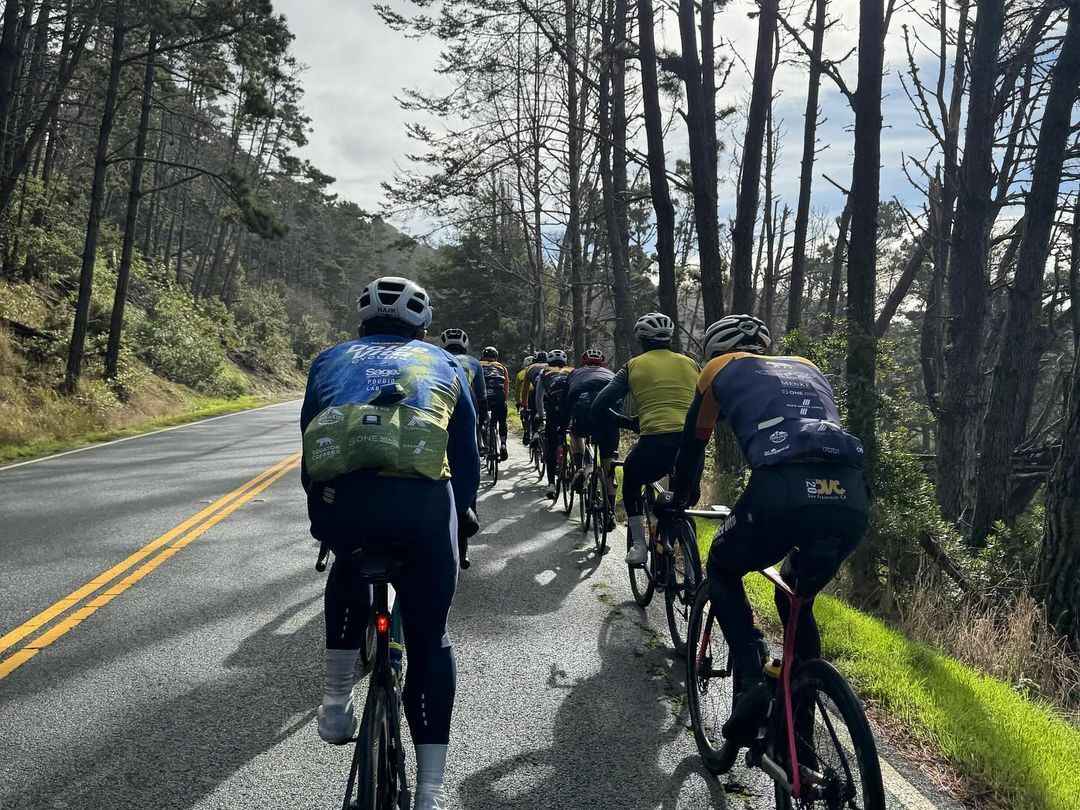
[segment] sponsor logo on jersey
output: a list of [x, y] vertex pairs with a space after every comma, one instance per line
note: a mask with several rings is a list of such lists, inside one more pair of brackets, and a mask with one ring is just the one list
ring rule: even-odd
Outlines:
[[381, 425], [381, 416], [378, 414], [365, 414], [362, 419], [362, 425]]
[[769, 438], [771, 443], [776, 444], [781, 444], [788, 439], [789, 435], [786, 431], [778, 430], [771, 434]]
[[326, 426], [334, 425], [344, 421], [345, 417], [342, 411], [336, 407], [330, 407], [321, 413], [316, 420], [319, 425]]
[[807, 494], [811, 497], [818, 498], [841, 499], [846, 498], [846, 490], [841, 484], [840, 480], [830, 479], [806, 479]]
[[340, 447], [334, 438], [324, 436], [316, 439], [316, 447], [313, 453], [313, 461], [322, 461], [336, 456], [340, 454]]
[[767, 457], [771, 457], [779, 455], [786, 452], [790, 449], [790, 445], [784, 445], [786, 446], [775, 448], [768, 450], [764, 451], [763, 456]]

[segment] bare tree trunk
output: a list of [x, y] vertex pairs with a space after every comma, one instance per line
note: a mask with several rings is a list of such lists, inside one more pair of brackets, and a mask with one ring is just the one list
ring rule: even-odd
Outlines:
[[153, 94], [158, 34], [152, 27], [149, 35], [139, 121], [132, 167], [122, 246], [122, 252], [113, 305], [105, 363], [105, 376], [111, 379], [117, 376], [123, 318], [133, 257], [135, 235], [142, 192], [142, 178]]
[[639, 59], [641, 68], [641, 90], [647, 145], [647, 158], [650, 182], [650, 194], [656, 218], [656, 246], [659, 275], [659, 308], [676, 322], [675, 340], [679, 339], [679, 316], [675, 253], [675, 212], [667, 179], [663, 132], [663, 120], [659, 95], [656, 55], [654, 10], [652, 0], [638, 0]]
[[1006, 514], [1013, 451], [1023, 439], [1030, 415], [1044, 341], [1038, 340], [1046, 263], [1049, 256], [1073, 105], [1080, 87], [1080, 11], [1073, 7], [1045, 104], [1026, 204], [1016, 272], [1009, 294], [1008, 308], [998, 362], [980, 444], [980, 464], [971, 537], [973, 543], [982, 544], [995, 522]]
[[874, 330], [877, 337], [883, 337], [900, 305], [906, 297], [918, 273], [929, 256], [932, 243], [932, 235], [929, 227], [917, 238], [907, 262], [876, 320]]
[[108, 146], [115, 119], [119, 83], [126, 30], [123, 21], [123, 0], [117, 0], [113, 30], [109, 74], [95, 154], [94, 169], [76, 309], [68, 356], [65, 384], [65, 389], [70, 393], [76, 390], [81, 374], [84, 349], [89, 317], [89, 312], [100, 229], [108, 161]]
[[843, 278], [843, 269], [846, 258], [848, 246], [848, 235], [852, 216], [850, 194], [839, 221], [837, 238], [831, 260], [826, 319], [826, 331], [831, 331], [835, 322], [838, 312], [840, 291]]
[[772, 102], [773, 70], [773, 58], [777, 24], [777, 9], [775, 0], [760, 0], [759, 7], [757, 42], [753, 84], [743, 149], [739, 189], [736, 206], [736, 216], [731, 236], [732, 254], [731, 263], [733, 291], [732, 310], [741, 313], [750, 313], [755, 305], [752, 281], [754, 232], [758, 213], [763, 148], [765, 144], [767, 119]]
[[983, 0], [978, 5], [971, 62], [971, 77], [963, 160], [960, 170], [953, 241], [964, 249], [951, 251], [947, 281], [950, 314], [941, 405], [937, 423], [937, 495], [945, 517], [957, 521], [967, 509], [975, 475], [975, 439], [981, 406], [979, 402], [979, 360], [988, 305], [988, 270], [993, 184], [994, 94], [998, 72], [998, 56], [1004, 21], [1004, 0]]
[[[855, 93], [854, 160], [851, 192], [849, 198], [852, 213], [847, 282], [848, 355], [846, 365], [848, 388], [848, 427], [865, 445], [864, 464], [870, 483], [875, 479], [877, 456], [876, 427], [876, 367], [877, 343], [874, 331], [878, 215], [880, 179], [881, 96], [884, 47], [884, 10], [882, 0], [860, 0], [858, 87]], [[862, 605], [872, 604], [879, 597], [878, 560], [884, 550], [874, 537], [867, 537], [852, 556], [853, 581], [858, 583], [853, 598]]]
[[715, 129], [715, 119], [707, 117], [707, 105], [702, 78], [702, 63], [698, 53], [696, 4], [693, 0], [679, 0], [678, 11], [682, 56], [682, 71], [687, 97], [687, 122], [694, 207], [697, 228], [702, 295], [706, 321], [711, 322], [723, 316], [723, 268], [719, 250], [719, 230], [715, 171], [710, 171], [711, 144], [715, 139], [709, 137], [710, 128]]
[[818, 107], [821, 73], [821, 62], [828, 0], [815, 0], [815, 13], [805, 113], [799, 193], [795, 223], [787, 323], [787, 331], [801, 327], [803, 298], [805, 278], [806, 242], [809, 223], [814, 164], [816, 155], [816, 133], [819, 111]]
[[567, 109], [568, 205], [568, 216], [567, 225], [569, 273], [571, 289], [572, 328], [571, 333], [574, 355], [579, 356], [586, 349], [585, 296], [581, 248], [581, 183], [582, 133], [579, 124], [579, 68], [576, 17], [577, 10], [575, 0], [565, 0], [564, 7], [567, 89]]

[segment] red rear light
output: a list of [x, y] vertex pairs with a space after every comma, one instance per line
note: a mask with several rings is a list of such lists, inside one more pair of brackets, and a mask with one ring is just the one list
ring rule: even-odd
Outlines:
[[376, 625], [377, 633], [383, 634], [387, 633], [389, 628], [389, 617], [383, 613], [377, 616]]

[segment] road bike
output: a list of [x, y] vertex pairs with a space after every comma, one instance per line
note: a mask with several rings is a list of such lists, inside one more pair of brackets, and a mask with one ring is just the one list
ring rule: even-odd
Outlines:
[[564, 514], [568, 516], [572, 512], [574, 496], [572, 485], [575, 474], [575, 469], [567, 432], [565, 428], [561, 433], [561, 442], [556, 448], [556, 495], [562, 495]]
[[[401, 691], [401, 655], [403, 648], [401, 621], [396, 603], [392, 612], [389, 607], [389, 583], [402, 568], [405, 548], [389, 547], [381, 550], [361, 549], [354, 553], [359, 561], [362, 581], [373, 586], [374, 598], [368, 637], [365, 669], [370, 668], [368, 691], [360, 724], [355, 739], [355, 746], [341, 810], [409, 810], [411, 803], [401, 731], [402, 698]], [[325, 570], [329, 550], [323, 545], [316, 568], [320, 572]]]
[[[777, 810], [846, 809], [885, 810], [884, 792], [875, 742], [860, 701], [839, 671], [821, 659], [797, 660], [794, 654], [800, 614], [813, 606], [790, 587], [773, 566], [760, 572], [777, 588], [786, 593], [791, 602], [781, 659], [772, 659], [762, 637], [762, 661], [766, 683], [772, 688], [774, 697], [768, 720], [746, 752], [746, 767], [758, 767], [772, 779]], [[691, 722], [699, 753], [708, 770], [717, 775], [728, 772], [738, 757], [740, 746], [722, 737], [721, 728], [730, 715], [735, 697], [741, 688], [732, 667], [729, 650], [715, 618], [707, 582], [699, 587], [689, 621], [686, 683]]]
[[[696, 593], [703, 578], [696, 534], [691, 521], [694, 511], [656, 515], [654, 511], [656, 496], [664, 491], [661, 485], [654, 483], [643, 487], [647, 554], [646, 562], [641, 565], [627, 564], [633, 597], [641, 608], [649, 606], [657, 588], [664, 593], [667, 621], [674, 649], [681, 656], [686, 654], [688, 624]], [[632, 539], [627, 531], [627, 549], [632, 548]], [[700, 514], [718, 516], [726, 513], [718, 511]]]
[[534, 467], [537, 474], [538, 480], [543, 480], [546, 472], [546, 466], [543, 442], [543, 435], [542, 430], [534, 424], [529, 445], [530, 462]]
[[579, 510], [583, 531], [587, 533], [591, 530], [596, 554], [603, 555], [607, 549], [608, 528], [613, 522], [613, 503], [609, 491], [608, 473], [603, 467], [598, 444], [591, 439], [584, 460], [584, 466], [588, 470], [584, 483], [582, 496], [579, 502]]
[[493, 486], [498, 481], [500, 460], [499, 445], [497, 434], [497, 425], [495, 419], [490, 419], [487, 426], [486, 451], [487, 474], [491, 477]]

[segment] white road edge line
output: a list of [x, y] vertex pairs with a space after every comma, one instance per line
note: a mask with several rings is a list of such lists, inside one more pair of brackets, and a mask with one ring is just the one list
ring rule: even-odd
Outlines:
[[200, 425], [208, 422], [302, 401], [298, 398], [290, 400], [233, 412], [182, 424], [141, 433], [113, 440], [91, 444], [78, 448], [28, 460], [0, 466], [0, 473], [13, 469], [54, 459], [73, 454], [105, 447], [162, 433]]

